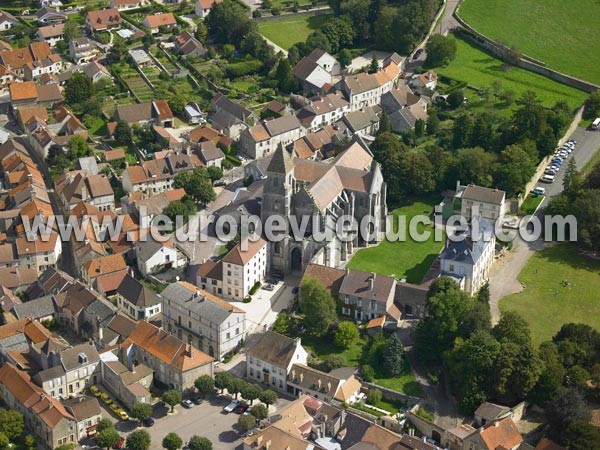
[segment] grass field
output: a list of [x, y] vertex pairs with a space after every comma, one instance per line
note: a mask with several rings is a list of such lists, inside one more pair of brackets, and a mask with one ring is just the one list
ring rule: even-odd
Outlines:
[[296, 43], [305, 41], [310, 33], [320, 28], [331, 18], [331, 14], [319, 14], [317, 15], [286, 17], [273, 20], [259, 22], [259, 30], [265, 37], [284, 49], [287, 50]]
[[[375, 368], [376, 379], [375, 383], [383, 387], [399, 392], [418, 397], [422, 396], [422, 392], [421, 385], [416, 380], [408, 362], [408, 360], [405, 360], [405, 365], [403, 371], [398, 377], [388, 378], [390, 377], [385, 377], [379, 367]], [[380, 405], [374, 405], [380, 407]]]
[[534, 194], [530, 194], [524, 201], [520, 209], [520, 213], [524, 215], [533, 214], [537, 208], [539, 204], [543, 201], [544, 197], [542, 196], [535, 196]]
[[342, 357], [349, 366], [358, 366], [362, 353], [364, 347], [368, 338], [362, 337], [351, 345], [350, 347], [344, 349], [336, 346], [332, 339], [327, 340], [310, 336], [306, 336], [302, 338], [302, 344], [315, 356], [322, 360], [331, 354], [335, 354]]
[[551, 338], [564, 323], [575, 322], [589, 324], [600, 331], [600, 303], [597, 296], [600, 291], [600, 260], [581, 255], [574, 246], [567, 244], [559, 244], [538, 252], [532, 257], [517, 278], [525, 287], [523, 292], [505, 297], [500, 302], [501, 311], [513, 310], [519, 312], [530, 324], [533, 341], [536, 345]]
[[574, 109], [582, 104], [587, 94], [576, 89], [560, 84], [540, 75], [516, 67], [504, 65], [501, 61], [471, 45], [462, 39], [457, 38], [457, 56], [448, 66], [436, 68], [438, 73], [457, 80], [464, 81], [473, 86], [480, 88], [490, 87], [495, 80], [500, 79], [502, 83], [502, 89], [512, 89], [519, 96], [527, 90], [534, 91], [545, 106], [552, 106], [559, 100], [565, 100]]
[[[432, 232], [430, 238], [424, 242], [417, 242], [409, 238], [407, 230], [405, 242], [384, 240], [376, 246], [360, 250], [353, 256], [346, 268], [362, 270], [387, 275], [392, 275], [400, 279], [404, 278], [410, 283], [420, 283], [445, 243], [443, 239], [439, 242], [434, 241], [433, 228], [429, 226], [428, 230]], [[407, 227], [412, 217], [421, 214], [429, 216], [440, 199], [436, 198], [432, 198], [425, 200], [420, 200], [392, 211], [393, 216], [405, 215]], [[425, 229], [425, 225], [419, 225], [420, 233]]]
[[493, 39], [499, 39], [517, 47], [522, 53], [542, 61], [552, 68], [588, 81], [600, 84], [600, 2], [593, 0], [466, 0], [460, 5], [459, 15], [481, 33]]

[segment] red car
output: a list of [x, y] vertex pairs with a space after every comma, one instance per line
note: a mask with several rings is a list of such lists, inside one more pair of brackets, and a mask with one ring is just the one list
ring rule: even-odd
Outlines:
[[119, 450], [123, 448], [125, 444], [125, 437], [121, 436], [120, 435], [120, 440], [114, 445], [114, 449], [115, 449]]
[[243, 414], [249, 407], [250, 406], [245, 403], [240, 402], [234, 409], [233, 412], [237, 414]]

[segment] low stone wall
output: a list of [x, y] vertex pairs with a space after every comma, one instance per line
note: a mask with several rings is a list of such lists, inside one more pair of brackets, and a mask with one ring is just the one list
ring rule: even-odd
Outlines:
[[[521, 68], [540, 74], [556, 81], [583, 91], [590, 93], [600, 89], [598, 85], [576, 78], [546, 67], [543, 62], [534, 59], [523, 54], [518, 60], [515, 65]], [[455, 18], [463, 28], [463, 36], [473, 43], [482, 47], [499, 58], [504, 60], [507, 48], [497, 42], [479, 32], [462, 19], [459, 14], [460, 5], [454, 12]]]
[[378, 385], [373, 383], [364, 382], [363, 384], [369, 389], [377, 389], [381, 391], [383, 398], [394, 401], [400, 401], [404, 403], [409, 407], [413, 406], [422, 401], [422, 399], [417, 397], [395, 391]]
[[[274, 20], [285, 18], [300, 16], [306, 16], [332, 13], [331, 9], [327, 6], [328, 7], [320, 7], [308, 10], [288, 13], [285, 12], [279, 15], [266, 15], [254, 19], [258, 22]], [[270, 12], [267, 9], [265, 12], [266, 13]]]
[[409, 411], [406, 413], [406, 417], [417, 430], [422, 434], [430, 438], [435, 437], [432, 435], [437, 434], [441, 437], [443, 437], [445, 433], [444, 429], [438, 426], [433, 423], [426, 420]]

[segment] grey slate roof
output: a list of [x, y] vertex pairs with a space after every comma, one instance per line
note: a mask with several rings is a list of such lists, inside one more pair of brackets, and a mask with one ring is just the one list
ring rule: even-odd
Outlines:
[[52, 295], [47, 295], [37, 299], [14, 305], [13, 311], [18, 320], [27, 317], [35, 320], [52, 315], [58, 311]]
[[37, 373], [35, 377], [38, 380], [43, 383], [60, 377], [65, 375], [65, 370], [61, 365], [57, 365], [48, 369], [42, 370]]
[[281, 368], [286, 368], [290, 363], [297, 346], [300, 345], [300, 341], [277, 333], [272, 331], [267, 331], [253, 347], [248, 352], [248, 356], [255, 358]]
[[153, 239], [148, 239], [147, 241], [139, 242], [136, 247], [136, 254], [137, 258], [143, 261], [146, 261], [155, 254], [162, 248], [165, 243], [160, 242]]
[[[356, 270], [348, 270], [343, 280], [339, 290], [339, 295], [349, 295], [376, 300], [387, 300], [394, 289], [395, 282], [394, 278], [378, 274]], [[372, 288], [369, 288], [370, 284], [370, 280], [372, 280]]]
[[372, 108], [368, 107], [363, 111], [356, 111], [346, 114], [343, 119], [344, 121], [353, 132], [356, 132], [362, 130], [371, 126], [379, 121], [379, 117], [375, 113]]
[[97, 175], [99, 172], [98, 166], [96, 160], [93, 156], [85, 157], [79, 158], [77, 164], [81, 170], [87, 170], [87, 175]]
[[302, 127], [298, 119], [295, 115], [291, 114], [263, 122], [263, 124], [266, 129], [269, 133], [271, 137], [276, 136]]
[[465, 190], [463, 194], [463, 199], [465, 199], [482, 202], [489, 203], [500, 204], [505, 197], [505, 192], [501, 190], [484, 187], [480, 186], [472, 185], [468, 185]]
[[292, 160], [291, 155], [280, 145], [274, 153], [267, 168], [267, 172], [282, 174], [286, 174], [293, 170], [294, 166]]
[[484, 240], [484, 235], [491, 235], [493, 233], [493, 229], [487, 220], [479, 217], [473, 217], [472, 222], [477, 220], [481, 236], [479, 239], [471, 239], [471, 234], [469, 230], [465, 232], [467, 236], [464, 240], [457, 242], [451, 241], [441, 254], [441, 259], [462, 263], [467, 263], [473, 265], [478, 261], [486, 247], [491, 242]]
[[117, 309], [113, 304], [104, 298], [98, 297], [89, 304], [84, 310], [84, 315], [88, 321], [93, 320], [100, 320], [100, 323], [104, 323], [108, 319], [112, 318]]
[[[65, 370], [69, 371], [74, 369], [83, 364], [98, 362], [100, 358], [98, 352], [92, 343], [84, 343], [62, 351], [61, 354], [61, 359]], [[86, 356], [87, 362], [82, 361], [82, 356]]]
[[163, 290], [161, 294], [163, 298], [180, 305], [185, 305], [186, 309], [198, 315], [203, 318], [218, 324], [222, 323], [233, 313], [243, 312], [234, 306], [223, 300], [219, 299], [219, 302], [213, 301], [210, 296], [196, 295], [196, 292], [192, 291], [179, 283], [172, 283]]
[[415, 127], [416, 121], [417, 119], [407, 107], [398, 111], [396, 111], [388, 115], [393, 131], [397, 132], [401, 132], [410, 130]]
[[161, 303], [160, 297], [153, 291], [129, 275], [126, 275], [117, 289], [117, 293], [119, 294], [133, 304], [139, 307], [151, 307]]
[[232, 101], [222, 94], [218, 93], [213, 98], [211, 101], [211, 105], [214, 110], [223, 109], [243, 122], [244, 122], [250, 117], [255, 116], [251, 111], [240, 104]]

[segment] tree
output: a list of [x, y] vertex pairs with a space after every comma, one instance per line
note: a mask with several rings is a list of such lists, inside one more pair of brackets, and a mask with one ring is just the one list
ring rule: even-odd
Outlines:
[[476, 148], [464, 148], [459, 150], [453, 168], [455, 171], [456, 179], [465, 180], [464, 183], [471, 183], [488, 187], [492, 185], [493, 178], [492, 174], [496, 159], [494, 155], [477, 146]]
[[126, 447], [131, 450], [148, 450], [151, 443], [151, 439], [150, 434], [145, 430], [142, 429], [131, 432], [127, 437], [126, 442]]
[[558, 391], [556, 396], [548, 401], [545, 408], [545, 414], [547, 422], [550, 428], [550, 436], [560, 441], [561, 432], [566, 429], [572, 424], [579, 422], [588, 422], [591, 417], [591, 413], [583, 396], [579, 390], [575, 388], [562, 388]]
[[580, 185], [579, 181], [577, 177], [577, 169], [576, 165], [575, 158], [570, 158], [563, 180], [563, 189], [566, 195], [569, 196], [575, 193], [579, 190]]
[[523, 317], [518, 313], [514, 311], [505, 311], [502, 315], [500, 320], [497, 325], [493, 328], [492, 332], [493, 334], [499, 342], [511, 342], [521, 346], [529, 344], [531, 341], [529, 326]]
[[266, 405], [267, 405], [267, 407], [273, 404], [277, 401], [277, 395], [274, 391], [270, 390], [264, 390], [266, 391], [262, 391], [259, 397], [259, 400]]
[[249, 16], [245, 8], [234, 0], [226, 0], [222, 2], [214, 4], [209, 15], [206, 17], [205, 21], [209, 34], [218, 42], [226, 44], [232, 44], [238, 48], [242, 41], [247, 34], [256, 29], [256, 24]]
[[69, 19], [64, 23], [64, 27], [63, 31], [64, 33], [65, 41], [69, 42], [73, 39], [77, 38], [81, 35], [77, 21], [69, 17]]
[[168, 450], [177, 450], [181, 448], [183, 444], [181, 437], [177, 434], [173, 432], [170, 432], [163, 438], [162, 443], [162, 447]]
[[213, 446], [211, 441], [208, 438], [195, 435], [189, 439], [188, 444], [188, 450], [212, 450]]
[[5, 433], [0, 432], [0, 448], [4, 449], [5, 448], [9, 445], [10, 442], [8, 438]]
[[278, 82], [278, 86], [280, 91], [284, 93], [289, 93], [292, 89], [295, 82], [294, 76], [293, 76], [291, 64], [287, 58], [281, 57], [279, 60], [276, 71], [275, 76]]
[[523, 192], [524, 188], [536, 171], [536, 161], [522, 145], [514, 144], [506, 147], [500, 154], [495, 175], [495, 184], [502, 189], [505, 190], [510, 197], [516, 196], [519, 192]]
[[462, 105], [464, 100], [464, 94], [462, 90], [461, 89], [457, 89], [449, 94], [446, 101], [450, 108], [455, 109]]
[[435, 169], [426, 155], [421, 152], [410, 151], [404, 154], [401, 158], [401, 173], [405, 181], [403, 187], [403, 191], [408, 194], [414, 194], [418, 195], [432, 192], [435, 188], [436, 183], [435, 174]]
[[250, 401], [251, 406], [254, 400], [258, 399], [262, 391], [258, 385], [251, 383], [245, 383], [241, 391], [242, 397], [246, 400]]
[[590, 119], [594, 119], [600, 116], [600, 90], [595, 90], [590, 96], [586, 102], [585, 107], [584, 114], [584, 118], [589, 120]]
[[287, 336], [291, 335], [290, 334], [291, 319], [288, 313], [283, 311], [278, 314], [276, 319], [272, 326], [272, 330], [277, 333]]
[[384, 109], [382, 112], [380, 121], [379, 126], [378, 133], [383, 133], [392, 132], [392, 126], [388, 115]]
[[376, 73], [379, 71], [380, 67], [380, 66], [375, 53], [374, 53], [371, 61], [369, 67], [368, 72], [371, 73]]
[[461, 114], [454, 120], [452, 132], [453, 138], [452, 143], [453, 149], [460, 149], [468, 147], [470, 144], [472, 135], [473, 127], [473, 122], [471, 116], [467, 114]]
[[92, 96], [93, 88], [92, 82], [83, 72], [75, 72], [68, 81], [65, 88], [65, 100], [70, 105], [78, 104], [88, 99]]
[[0, 432], [4, 433], [11, 441], [22, 434], [24, 429], [24, 419], [22, 414], [18, 411], [14, 409], [2, 409], [0, 412]]
[[36, 439], [33, 435], [29, 434], [25, 436], [24, 443], [26, 449], [29, 450], [36, 450], [37, 448], [37, 443]]
[[600, 428], [586, 422], [581, 421], [577, 422], [571, 423], [561, 435], [561, 444], [565, 445], [570, 450], [600, 450]]
[[123, 121], [119, 121], [117, 124], [113, 133], [113, 136], [116, 142], [120, 145], [128, 145], [132, 140], [132, 131], [130, 127], [127, 122]]
[[200, 41], [203, 43], [206, 41], [206, 36], [207, 38], [208, 32], [207, 27], [203, 21], [199, 21], [196, 25], [195, 37]]
[[98, 432], [95, 436], [96, 443], [99, 447], [109, 449], [113, 448], [120, 440], [120, 436], [117, 430], [111, 427], [112, 428], [107, 428], [102, 431]]
[[427, 61], [427, 67], [436, 67], [448, 64], [450, 62], [455, 58], [457, 50], [456, 40], [451, 36], [444, 36], [440, 34], [435, 34], [430, 37], [426, 45]]
[[347, 49], [346, 50], [345, 48], [340, 51], [338, 56], [338, 60], [342, 69], [343, 69], [347, 67], [351, 64], [352, 60], [352, 56], [351, 52]]
[[220, 390], [221, 394], [223, 392], [222, 391], [228, 387], [231, 382], [232, 376], [229, 372], [217, 372], [214, 377], [214, 383], [216, 388]]
[[130, 410], [129, 415], [134, 418], [139, 420], [140, 422], [145, 419], [151, 416], [153, 409], [151, 404], [147, 403], [137, 402], [132, 407]]
[[256, 425], [256, 419], [253, 415], [249, 415], [241, 414], [238, 420], [238, 424], [242, 429], [245, 433], [246, 433]]
[[184, 223], [188, 222], [190, 217], [196, 213], [196, 207], [193, 201], [187, 195], [181, 200], [175, 200], [170, 202], [164, 210], [164, 214], [169, 217], [173, 224], [176, 224], [177, 217], [182, 217]]
[[300, 307], [304, 315], [303, 322], [307, 332], [316, 336], [320, 336], [326, 333], [330, 326], [337, 318], [335, 301], [328, 290], [317, 280], [313, 278], [306, 278], [301, 285], [300, 296]]
[[266, 406], [261, 404], [258, 404], [252, 407], [252, 409], [251, 414], [258, 420], [262, 420], [267, 418], [268, 416], [268, 410]]
[[536, 385], [532, 391], [531, 396], [533, 400], [542, 405], [552, 398], [556, 397], [557, 393], [562, 386], [566, 371], [564, 367], [556, 344], [550, 341], [546, 341], [541, 344], [539, 348], [539, 356], [542, 363], [542, 371]]
[[415, 136], [417, 137], [421, 137], [424, 135], [425, 127], [425, 121], [422, 119], [417, 119], [415, 122]]
[[245, 381], [241, 379], [236, 377], [232, 377], [227, 387], [227, 390], [230, 395], [234, 395], [237, 400], [238, 394], [240, 394], [241, 393], [246, 383]]
[[210, 166], [207, 168], [208, 174], [209, 176], [212, 181], [220, 180], [223, 176], [223, 171], [220, 167], [214, 166]]
[[431, 111], [428, 116], [426, 123], [426, 130], [428, 135], [434, 135], [439, 129], [440, 121], [438, 116], [436, 112], [435, 111]]
[[361, 368], [361, 375], [363, 379], [367, 382], [372, 382], [375, 378], [375, 373], [373, 368], [369, 365], [362, 365]]
[[334, 341], [337, 346], [347, 348], [355, 342], [359, 337], [359, 332], [358, 328], [355, 323], [346, 321], [339, 323], [337, 330], [336, 329], [334, 336]]
[[382, 391], [378, 389], [374, 388], [373, 389], [369, 389], [367, 400], [368, 403], [372, 405], [376, 405], [382, 401]]
[[326, 36], [329, 42], [331, 51], [335, 53], [339, 52], [340, 49], [352, 46], [354, 41], [355, 33], [351, 19], [346, 16], [339, 16], [341, 17], [336, 17], [327, 21], [321, 28], [322, 33]]
[[215, 386], [214, 380], [208, 375], [202, 375], [194, 381], [194, 385], [197, 390], [204, 396], [205, 396], [213, 391]]
[[401, 342], [397, 334], [393, 333], [386, 344], [383, 355], [383, 366], [388, 375], [392, 377], [395, 377], [401, 374], [404, 367], [404, 350]]
[[99, 421], [96, 426], [96, 432], [99, 433], [107, 429], [114, 428], [114, 424], [108, 419], [104, 418]]
[[171, 412], [175, 411], [174, 410], [175, 405], [179, 404], [182, 400], [182, 396], [181, 392], [172, 389], [165, 392], [162, 396], [162, 401], [163, 401], [171, 407]]
[[83, 136], [79, 135], [75, 135], [71, 137], [67, 146], [67, 153], [68, 157], [72, 160], [83, 157], [88, 156], [91, 152], [88, 144], [86, 140]]
[[174, 181], [175, 188], [184, 188], [187, 194], [191, 196], [196, 201], [205, 205], [215, 199], [216, 195], [207, 169], [203, 167], [198, 167], [192, 172], [181, 172], [175, 176]]

